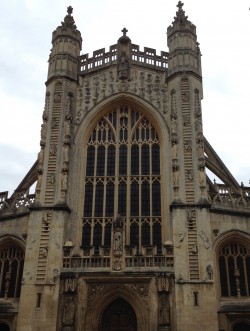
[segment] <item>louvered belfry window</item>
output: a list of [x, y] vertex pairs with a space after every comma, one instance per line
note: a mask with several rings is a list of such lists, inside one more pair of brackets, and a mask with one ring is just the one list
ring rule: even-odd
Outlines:
[[126, 244], [136, 246], [139, 250], [142, 245], [154, 245], [161, 249], [161, 188], [160, 165], [160, 144], [159, 137], [153, 125], [143, 113], [134, 110], [128, 106], [120, 106], [98, 120], [87, 142], [87, 158], [84, 182], [84, 201], [82, 246], [110, 246], [112, 222], [119, 216], [125, 222]]

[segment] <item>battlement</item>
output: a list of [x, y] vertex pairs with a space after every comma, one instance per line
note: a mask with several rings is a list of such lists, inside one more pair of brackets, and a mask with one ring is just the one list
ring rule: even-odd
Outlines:
[[[116, 44], [109, 47], [109, 51], [107, 53], [104, 48], [100, 49], [93, 52], [93, 56], [89, 58], [89, 54], [84, 54], [79, 57], [79, 74], [85, 74], [102, 68], [108, 67], [112, 65], [117, 64], [117, 44]], [[155, 49], [144, 47], [144, 51], [140, 51], [139, 46], [132, 43], [131, 48], [131, 58], [128, 60], [133, 64], [163, 71], [166, 71], [168, 66], [168, 52], [161, 51], [161, 55], [157, 55]]]

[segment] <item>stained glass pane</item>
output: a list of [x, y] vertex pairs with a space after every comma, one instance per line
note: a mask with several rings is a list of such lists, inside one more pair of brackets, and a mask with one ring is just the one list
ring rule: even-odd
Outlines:
[[144, 216], [149, 216], [150, 214], [150, 188], [149, 183], [145, 182], [147, 183], [144, 182], [141, 187], [141, 215]]
[[144, 222], [142, 225], [142, 232], [141, 230], [142, 234], [142, 245], [150, 245], [150, 227], [148, 223]]
[[84, 217], [91, 217], [92, 215], [92, 211], [93, 193], [93, 184], [91, 183], [87, 183], [85, 187], [85, 191], [84, 208]]
[[91, 228], [90, 224], [86, 224], [83, 226], [82, 239], [82, 246], [90, 246], [91, 242], [90, 244], [91, 234]]
[[139, 149], [138, 145], [132, 145], [131, 150], [131, 175], [139, 175]]
[[86, 176], [94, 176], [94, 166], [95, 154], [95, 150], [94, 146], [89, 146], [87, 152], [87, 163]]
[[108, 151], [107, 168], [107, 176], [114, 176], [115, 174], [115, 146], [111, 145], [109, 146], [108, 147]]
[[221, 295], [224, 296], [228, 296], [228, 287], [226, 273], [226, 267], [225, 258], [224, 256], [220, 256], [219, 261], [220, 277], [221, 291]]
[[121, 183], [119, 186], [118, 205], [118, 212], [121, 216], [125, 216], [126, 214], [127, 195], [126, 189], [126, 185], [125, 183]]
[[94, 213], [96, 217], [99, 216], [103, 216], [103, 192], [104, 188], [102, 183], [98, 183], [96, 186], [95, 203], [95, 213]]
[[108, 183], [106, 187], [106, 213], [105, 211], [106, 216], [114, 216], [114, 184], [112, 183]]
[[160, 150], [159, 145], [154, 144], [152, 147], [152, 174], [155, 175], [160, 173]]
[[126, 175], [127, 173], [127, 146], [125, 145], [121, 145], [119, 149], [119, 174], [122, 175]]
[[97, 171], [96, 175], [98, 176], [102, 176], [104, 175], [105, 165], [105, 147], [103, 146], [98, 146], [97, 153], [97, 168], [96, 173]]
[[131, 216], [139, 216], [139, 187], [138, 183], [132, 183], [131, 186], [131, 200], [130, 198], [131, 206], [130, 205], [131, 212]]
[[158, 182], [154, 182], [152, 185], [152, 208], [153, 216], [160, 216], [161, 214], [161, 202], [160, 187], [160, 183]]

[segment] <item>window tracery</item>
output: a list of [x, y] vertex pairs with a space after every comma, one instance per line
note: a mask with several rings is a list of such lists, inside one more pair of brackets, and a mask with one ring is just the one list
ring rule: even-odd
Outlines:
[[21, 283], [23, 271], [24, 258], [24, 254], [23, 250], [16, 246], [12, 245], [8, 246], [6, 245], [0, 249], [0, 297], [7, 299], [8, 298], [20, 298]]
[[124, 221], [126, 228], [126, 245], [134, 245], [139, 250], [142, 245], [157, 245], [160, 249], [162, 241], [161, 236], [161, 195], [160, 158], [160, 143], [158, 135], [154, 127], [144, 114], [127, 106], [120, 106], [98, 120], [87, 142], [87, 161], [84, 182], [84, 204], [82, 246], [110, 246], [112, 221], [119, 214]]
[[221, 296], [235, 296], [239, 297], [244, 296], [250, 296], [250, 251], [249, 246], [243, 244], [237, 241], [231, 241], [222, 247], [219, 253], [219, 268], [220, 274]]

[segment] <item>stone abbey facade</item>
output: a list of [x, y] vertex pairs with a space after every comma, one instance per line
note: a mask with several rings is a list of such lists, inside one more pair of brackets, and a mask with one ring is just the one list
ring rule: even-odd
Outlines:
[[[157, 55], [155, 50], [145, 47], [143, 51], [130, 41], [125, 28], [117, 42], [107, 52], [103, 49], [96, 50], [92, 56], [80, 54], [82, 43], [81, 33], [76, 28], [70, 7], [61, 25], [53, 32], [41, 132], [40, 150], [36, 162], [12, 195], [8, 198], [8, 191], [0, 194], [0, 331], [163, 331], [250, 331], [250, 188], [239, 185], [203, 135], [201, 101], [203, 97], [200, 50], [196, 35], [196, 27], [188, 19], [179, 0], [173, 23], [167, 29], [168, 51]], [[207, 168], [220, 178], [221, 183], [212, 182], [205, 173]], [[35, 194], [29, 194], [29, 189], [36, 182]]]

